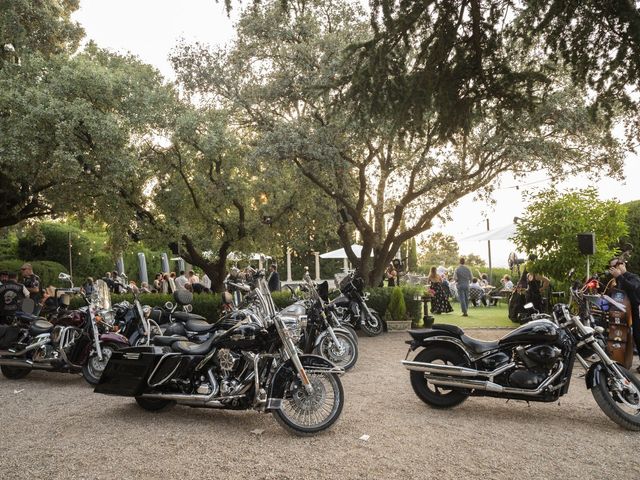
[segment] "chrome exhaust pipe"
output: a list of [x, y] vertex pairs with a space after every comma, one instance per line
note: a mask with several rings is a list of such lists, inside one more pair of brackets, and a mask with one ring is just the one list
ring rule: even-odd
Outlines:
[[496, 376], [515, 367], [515, 363], [510, 363], [502, 366], [492, 371], [485, 371], [473, 369], [465, 367], [410, 361], [405, 360], [401, 362], [408, 370], [434, 374], [444, 375], [454, 377], [482, 377], [492, 379]]
[[563, 367], [563, 363], [559, 362], [556, 372], [549, 377], [534, 390], [518, 388], [506, 387], [502, 386], [490, 381], [473, 380], [460, 378], [444, 377], [434, 376], [430, 374], [425, 376], [427, 382], [437, 386], [473, 389], [508, 394], [517, 394], [529, 396], [537, 396], [546, 388], [558, 378], [562, 371]]
[[53, 370], [56, 368], [51, 365], [46, 363], [35, 363], [28, 360], [10, 359], [0, 358], [0, 366], [9, 366], [16, 367], [27, 368], [35, 370]]
[[243, 398], [246, 396], [244, 395], [239, 395], [220, 397], [216, 399], [212, 398], [215, 393], [208, 395], [184, 394], [173, 394], [151, 393], [141, 395], [142, 398], [170, 400], [175, 401], [183, 405], [203, 407], [214, 408], [222, 408], [228, 406], [221, 401]]
[[0, 356], [13, 356], [11, 357], [21, 356], [30, 351], [38, 348], [49, 343], [49, 338], [40, 342], [28, 345], [25, 349], [20, 351], [4, 350], [0, 350]]

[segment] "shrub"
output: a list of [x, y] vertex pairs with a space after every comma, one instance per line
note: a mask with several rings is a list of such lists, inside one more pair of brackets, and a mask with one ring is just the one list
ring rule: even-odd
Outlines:
[[406, 314], [407, 312], [406, 305], [402, 289], [399, 287], [394, 287], [391, 292], [390, 299], [388, 304], [387, 311], [392, 320], [397, 321], [401, 321], [406, 319]]
[[[424, 288], [419, 286], [401, 286], [396, 288], [400, 288], [402, 292], [406, 309], [406, 316], [414, 322], [418, 322], [422, 316], [422, 303], [418, 300], [414, 300], [414, 297], [422, 295]], [[383, 315], [387, 312], [391, 294], [394, 289], [381, 287], [382, 288], [371, 288], [367, 289], [369, 296], [369, 300], [367, 303], [371, 308]]]

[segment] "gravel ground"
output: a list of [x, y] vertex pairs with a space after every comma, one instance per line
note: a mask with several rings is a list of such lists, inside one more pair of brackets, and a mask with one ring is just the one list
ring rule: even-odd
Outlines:
[[[311, 438], [293, 437], [280, 427], [272, 416], [250, 411], [243, 412], [197, 409], [182, 406], [157, 414], [142, 411], [132, 399], [96, 395], [80, 376], [37, 372], [18, 382], [0, 378], [1, 431], [0, 436], [0, 479], [165, 479], [223, 479], [393, 478], [474, 478], [497, 479], [527, 478], [600, 479], [640, 479], [639, 434], [622, 430], [601, 412], [576, 371], [570, 393], [559, 404], [538, 404], [473, 397], [455, 409], [443, 411], [429, 408], [416, 397], [410, 386], [408, 373], [399, 363], [406, 353], [406, 333], [392, 333], [375, 338], [360, 338], [360, 358], [354, 370], [342, 377], [347, 401], [340, 420], [330, 431]], [[493, 339], [505, 333], [497, 330], [476, 330], [470, 333], [478, 338]], [[369, 434], [368, 442], [358, 439]]]

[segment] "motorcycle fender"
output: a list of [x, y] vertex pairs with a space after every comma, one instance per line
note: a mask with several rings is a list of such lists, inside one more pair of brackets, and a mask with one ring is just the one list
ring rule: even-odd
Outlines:
[[471, 362], [470, 356], [467, 350], [457, 337], [449, 336], [434, 336], [436, 337], [427, 338], [419, 342], [415, 340], [411, 343], [411, 350], [415, 350], [420, 347], [428, 348], [433, 347], [440, 345], [449, 347], [453, 347], [459, 351], [465, 358]]
[[[314, 343], [314, 348], [316, 348], [323, 340], [326, 336], [330, 336], [330, 334], [328, 330], [324, 330], [320, 335], [318, 335]], [[347, 336], [351, 336], [350, 335], [349, 331], [343, 328], [338, 327], [334, 327], [333, 330], [335, 333], [340, 332], [347, 335]]]
[[[298, 375], [291, 359], [289, 359], [278, 368], [274, 375], [270, 385], [266, 407], [266, 411], [280, 409], [285, 392], [286, 385], [289, 380]], [[336, 369], [335, 365], [329, 361], [319, 356], [313, 355], [300, 355], [299, 358], [302, 365], [305, 369], [321, 368], [324, 369]]]
[[99, 339], [102, 344], [107, 343], [116, 343], [121, 344], [125, 346], [129, 346], [129, 341], [126, 337], [122, 335], [117, 333], [110, 332], [100, 335]]
[[604, 365], [600, 362], [592, 364], [587, 373], [585, 377], [586, 382], [586, 386], [589, 390], [598, 385], [600, 381], [600, 376], [599, 374], [601, 370], [605, 369]]

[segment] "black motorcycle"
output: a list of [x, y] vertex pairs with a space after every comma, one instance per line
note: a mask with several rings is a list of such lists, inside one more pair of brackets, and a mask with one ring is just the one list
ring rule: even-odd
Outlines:
[[194, 407], [236, 409], [253, 409], [272, 413], [282, 426], [299, 435], [309, 435], [325, 430], [334, 424], [341, 414], [344, 402], [344, 392], [338, 375], [345, 371], [325, 359], [314, 355], [299, 355], [290, 330], [277, 313], [262, 273], [255, 281], [255, 287], [250, 294], [254, 304], [245, 310], [244, 318], [228, 329], [216, 331], [209, 340], [199, 344], [179, 340], [166, 347], [134, 347], [117, 352], [111, 357], [100, 383], [94, 390], [98, 393], [134, 397], [139, 405], [146, 410], [157, 411], [178, 403]]
[[[452, 325], [436, 324], [430, 329], [410, 331], [411, 336], [409, 352], [421, 349], [413, 360], [403, 360], [403, 364], [410, 372], [411, 384], [417, 396], [432, 407], [449, 408], [464, 402], [469, 396], [483, 396], [544, 402], [553, 402], [568, 392], [575, 359], [586, 371], [586, 385], [591, 391], [597, 404], [608, 417], [622, 427], [631, 430], [640, 430], [640, 380], [619, 364], [613, 362], [606, 352], [601, 327], [593, 327], [593, 319], [571, 313], [567, 304], [555, 304], [551, 316], [526, 323], [497, 341], [480, 341], [467, 336], [462, 329]], [[585, 301], [582, 289], [574, 285], [571, 291], [572, 300], [583, 306]]]
[[341, 294], [336, 298], [329, 302], [329, 308], [334, 309], [342, 319], [342, 321], [349, 324], [355, 329], [361, 328], [367, 336], [376, 336], [382, 333], [384, 329], [384, 324], [379, 314], [373, 309], [368, 307], [366, 301], [368, 296], [364, 291], [364, 281], [353, 273], [350, 273], [340, 281], [339, 287]]

